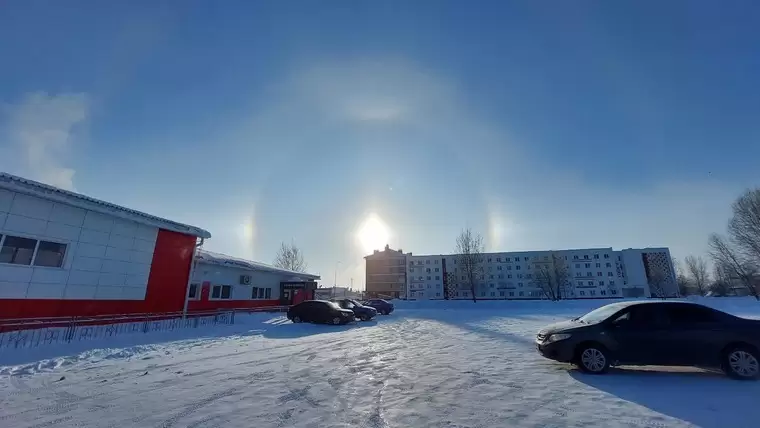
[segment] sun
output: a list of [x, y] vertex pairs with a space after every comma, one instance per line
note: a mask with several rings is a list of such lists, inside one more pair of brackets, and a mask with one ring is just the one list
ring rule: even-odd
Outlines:
[[388, 242], [390, 234], [389, 230], [387, 226], [378, 215], [372, 213], [364, 220], [358, 229], [356, 237], [363, 250], [367, 253], [372, 253], [373, 250], [378, 249], [382, 249]]

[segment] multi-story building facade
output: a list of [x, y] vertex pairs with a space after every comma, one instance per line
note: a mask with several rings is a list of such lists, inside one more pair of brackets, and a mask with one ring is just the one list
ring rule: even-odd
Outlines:
[[[548, 297], [546, 279], [548, 273], [561, 278], [558, 282], [562, 298], [600, 298], [666, 296], [676, 296], [678, 292], [675, 279], [675, 273], [668, 248], [628, 249], [615, 252], [612, 247], [568, 250], [484, 253], [475, 275], [474, 287], [475, 297], [479, 299], [539, 299]], [[394, 256], [394, 268], [403, 256], [406, 269], [406, 291], [390, 297], [401, 297], [405, 295], [410, 299], [471, 299], [473, 290], [467, 274], [461, 267], [461, 258], [456, 255], [411, 255], [397, 252]], [[367, 256], [368, 284], [370, 275], [370, 258], [384, 253], [377, 252], [372, 256]], [[388, 266], [386, 262], [373, 268], [373, 272]]]
[[406, 264], [407, 256], [411, 256], [411, 253], [405, 255], [401, 249], [397, 250], [390, 249], [387, 245], [383, 251], [375, 250], [373, 254], [365, 257], [365, 273], [365, 284], [367, 297], [380, 298], [407, 298], [407, 285]]

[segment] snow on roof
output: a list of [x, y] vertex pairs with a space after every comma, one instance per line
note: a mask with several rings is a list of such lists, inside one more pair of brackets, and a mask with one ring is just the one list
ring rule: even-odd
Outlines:
[[263, 271], [284, 274], [291, 274], [298, 277], [306, 279], [316, 280], [320, 279], [320, 275], [315, 275], [302, 272], [298, 272], [280, 268], [259, 262], [247, 260], [230, 256], [223, 254], [200, 249], [197, 253], [197, 258], [200, 262], [231, 267], [238, 267], [258, 271]]
[[163, 229], [209, 239], [212, 235], [207, 231], [196, 227], [179, 223], [100, 200], [45, 184], [6, 173], [0, 171], [0, 188], [70, 205], [80, 208]]

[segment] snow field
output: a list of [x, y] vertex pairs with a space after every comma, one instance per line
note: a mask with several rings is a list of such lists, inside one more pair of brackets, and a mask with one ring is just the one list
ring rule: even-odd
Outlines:
[[[737, 382], [718, 374], [694, 369], [626, 367], [602, 376], [584, 375], [571, 367], [539, 357], [533, 342], [536, 332], [547, 323], [576, 316], [609, 302], [601, 301], [534, 302], [490, 301], [486, 302], [399, 302], [397, 311], [374, 321], [344, 326], [293, 324], [280, 315], [254, 313], [235, 325], [177, 332], [180, 337], [159, 333], [119, 337], [109, 342], [86, 342], [0, 354], [0, 427], [315, 427], [688, 427], [756, 427], [760, 416], [760, 382]], [[704, 299], [710, 305], [738, 315], [760, 317], [760, 304], [751, 299]]]

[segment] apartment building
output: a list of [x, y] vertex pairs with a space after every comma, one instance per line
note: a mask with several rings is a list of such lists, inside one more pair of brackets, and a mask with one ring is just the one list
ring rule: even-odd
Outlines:
[[365, 284], [367, 297], [372, 298], [407, 298], [407, 286], [406, 263], [407, 257], [411, 257], [411, 253], [405, 255], [401, 249], [397, 250], [390, 249], [387, 244], [383, 251], [375, 250], [374, 253], [365, 257]]
[[[611, 248], [591, 248], [549, 251], [501, 252], [483, 254], [480, 268], [475, 279], [475, 293], [477, 299], [538, 299], [547, 298], [544, 285], [547, 272], [563, 272], [561, 291], [562, 297], [575, 299], [596, 298], [667, 296], [676, 296], [678, 292], [672, 260], [668, 248], [627, 249], [616, 251]], [[406, 293], [400, 292], [397, 297], [405, 295], [410, 299], [472, 299], [472, 288], [464, 271], [457, 264], [460, 258], [455, 255], [413, 255], [396, 252], [394, 256], [394, 268], [403, 256], [406, 269]], [[391, 266], [386, 262], [373, 268], [373, 273]], [[367, 257], [368, 281], [370, 274], [370, 256]], [[384, 254], [377, 251], [373, 256]]]

